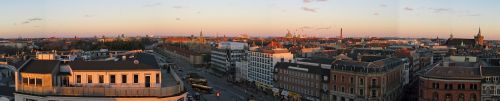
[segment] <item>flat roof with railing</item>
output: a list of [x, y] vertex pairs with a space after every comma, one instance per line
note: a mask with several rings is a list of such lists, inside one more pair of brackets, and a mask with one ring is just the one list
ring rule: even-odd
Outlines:
[[46, 96], [78, 96], [101, 97], [165, 97], [174, 96], [182, 93], [185, 92], [181, 86], [181, 85], [172, 86], [166, 87], [84, 87], [43, 87], [37, 86], [19, 85], [17, 91], [18, 93], [27, 94], [39, 95]]

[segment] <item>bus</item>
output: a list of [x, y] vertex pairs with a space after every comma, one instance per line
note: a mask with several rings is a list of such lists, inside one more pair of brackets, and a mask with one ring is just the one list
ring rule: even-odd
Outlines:
[[208, 85], [195, 84], [191, 84], [192, 88], [196, 91], [204, 93], [212, 93], [212, 87], [206, 86]]

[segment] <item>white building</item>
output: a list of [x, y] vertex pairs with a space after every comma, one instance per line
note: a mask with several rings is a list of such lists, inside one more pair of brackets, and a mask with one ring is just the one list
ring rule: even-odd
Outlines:
[[287, 49], [283, 48], [282, 47], [279, 43], [275, 42], [271, 42], [271, 43], [266, 46], [268, 47], [263, 47], [258, 49], [254, 51], [249, 52], [248, 73], [248, 77], [249, 81], [254, 81], [258, 88], [265, 89], [269, 89], [273, 88], [274, 71], [276, 63], [280, 61], [292, 61], [294, 57], [292, 53]]
[[211, 54], [211, 67], [217, 74], [225, 76], [230, 76], [228, 77], [233, 78], [235, 73], [236, 62], [243, 61], [246, 57], [247, 52], [245, 48], [247, 45], [246, 43], [232, 42], [220, 42], [222, 43], [218, 43], [218, 45], [216, 49], [212, 49]]
[[235, 63], [236, 65], [235, 69], [236, 69], [235, 75], [235, 79], [237, 82], [248, 81], [248, 61], [246, 60], [242, 60], [244, 61], [240, 61]]

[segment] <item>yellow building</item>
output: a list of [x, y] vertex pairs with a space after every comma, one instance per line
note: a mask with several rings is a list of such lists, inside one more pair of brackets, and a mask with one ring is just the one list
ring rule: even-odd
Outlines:
[[176, 83], [181, 81], [174, 70], [167, 71], [166, 69], [161, 69], [153, 56], [140, 53], [136, 58], [117, 61], [68, 61], [31, 59], [22, 65], [16, 75], [16, 86], [15, 101], [61, 101], [65, 100], [80, 101], [96, 100], [103, 101], [128, 100], [169, 101], [186, 101], [186, 91], [184, 90], [183, 83]]

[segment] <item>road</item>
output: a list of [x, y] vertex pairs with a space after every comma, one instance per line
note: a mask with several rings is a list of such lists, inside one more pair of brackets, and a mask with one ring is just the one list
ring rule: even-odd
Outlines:
[[[185, 74], [192, 73], [196, 73], [201, 76], [206, 78], [208, 82], [208, 85], [214, 89], [214, 91], [220, 90], [221, 92], [221, 96], [216, 98], [215, 94], [202, 94], [202, 96], [201, 100], [204, 101], [204, 100], [211, 101], [243, 101], [247, 100], [250, 96], [254, 96], [254, 98], [258, 101], [273, 101], [278, 100], [269, 95], [265, 95], [261, 92], [252, 92], [246, 89], [255, 89], [253, 88], [243, 88], [235, 85], [231, 83], [227, 82], [225, 78], [220, 78], [213, 75], [206, 69], [198, 67], [194, 67], [187, 62], [183, 61], [179, 59], [171, 59], [167, 57], [161, 55], [157, 53], [151, 53], [155, 55], [156, 55], [164, 60], [168, 61], [173, 62], [177, 65], [178, 68], [182, 70], [182, 72], [176, 71], [178, 72], [180, 77], [183, 77], [187, 75]], [[190, 94], [195, 94], [196, 92], [192, 90], [190, 84], [186, 81], [188, 80], [184, 80], [187, 89]]]

